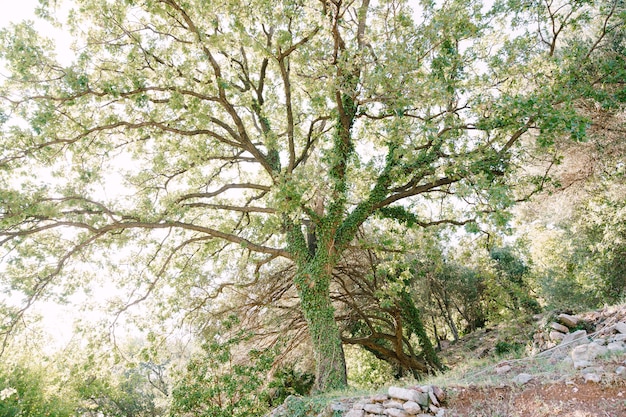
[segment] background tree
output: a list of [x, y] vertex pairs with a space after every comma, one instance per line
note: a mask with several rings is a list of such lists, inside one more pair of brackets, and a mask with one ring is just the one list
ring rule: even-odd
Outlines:
[[626, 197], [623, 160], [626, 155], [624, 136], [626, 129], [624, 114], [626, 67], [626, 41], [623, 22], [626, 15], [623, 2], [599, 2], [596, 6], [605, 13], [583, 15], [583, 27], [592, 29], [607, 28], [602, 39], [594, 40], [589, 37], [568, 37], [566, 42], [572, 46], [568, 53], [572, 55], [587, 56], [585, 50], [591, 43], [598, 42], [595, 54], [588, 55], [589, 61], [571, 73], [576, 77], [591, 76], [603, 82], [600, 88], [583, 88], [581, 95], [574, 103], [575, 110], [584, 118], [587, 126], [586, 141], [572, 142], [563, 137], [555, 138], [554, 154], [559, 163], [552, 171], [553, 183], [533, 201], [518, 208], [518, 221], [525, 232], [535, 266], [536, 288], [547, 307], [569, 310], [592, 308], [616, 301], [624, 291], [623, 261], [614, 262], [623, 257], [623, 202]]
[[[493, 214], [499, 223], [507, 220], [501, 211], [514, 201], [509, 192], [511, 178], [526, 154], [520, 138], [534, 131], [545, 147], [566, 130], [577, 140], [585, 135], [584, 118], [574, 110], [574, 100], [605, 82], [580, 69], [593, 60], [618, 26], [614, 4], [568, 3], [558, 8], [538, 2], [496, 4], [489, 12], [476, 0], [415, 3], [412, 10], [405, 1], [269, 1], [253, 0], [244, 7], [237, 1], [126, 1], [76, 0], [68, 23], [77, 42], [73, 62], [65, 67], [55, 61], [51, 41], [42, 38], [26, 23], [2, 31], [0, 53], [9, 74], [1, 88], [3, 141], [0, 146], [0, 238], [5, 286], [25, 296], [23, 305], [7, 307], [1, 333], [9, 335], [33, 301], [54, 295], [62, 298], [104, 271], [129, 289], [129, 296], [121, 301], [120, 312], [152, 296], [159, 309], [185, 302], [185, 294], [218, 290], [233, 276], [254, 280], [281, 257], [294, 265], [293, 278], [313, 349], [317, 390], [343, 387], [346, 382], [345, 360], [331, 296], [331, 275], [362, 225], [377, 214], [420, 226], [473, 223]], [[587, 23], [589, 37], [568, 49], [565, 42]], [[510, 24], [523, 29], [503, 36]], [[50, 7], [41, 14], [52, 20]]]
[[54, 393], [49, 391], [50, 376], [45, 374], [45, 370], [42, 366], [24, 362], [4, 361], [0, 367], [0, 416], [5, 417], [37, 417], [44, 416], [57, 417], [67, 417], [72, 416], [76, 401], [73, 396], [68, 396], [68, 390]]

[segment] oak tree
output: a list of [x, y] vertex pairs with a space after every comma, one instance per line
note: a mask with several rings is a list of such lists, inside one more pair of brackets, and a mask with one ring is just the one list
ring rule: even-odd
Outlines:
[[[33, 302], [53, 294], [61, 298], [92, 279], [133, 280], [126, 307], [157, 295], [158, 302], [184, 306], [189, 291], [217, 291], [233, 276], [242, 276], [251, 281], [274, 262], [285, 259], [295, 267], [294, 282], [313, 347], [318, 391], [346, 385], [345, 359], [329, 291], [333, 270], [365, 221], [377, 215], [416, 225], [475, 224], [501, 211], [514, 200], [507, 191], [526, 152], [520, 139], [533, 132], [545, 146], [563, 132], [581, 140], [586, 125], [571, 103], [592, 86], [601, 86], [603, 81], [582, 70], [603, 46], [622, 15], [615, 14], [617, 0], [597, 8], [591, 0], [496, 2], [491, 8], [476, 0], [422, 1], [382, 0], [219, 0], [73, 0], [66, 24], [75, 40], [72, 63], [63, 65], [56, 57], [53, 44], [26, 22], [1, 31], [0, 53], [6, 69], [0, 90], [2, 131], [0, 147], [0, 244], [5, 288], [25, 294], [24, 304], [5, 306], [1, 332], [8, 336]], [[39, 15], [55, 23], [54, 4], [44, 0]], [[585, 38], [567, 48], [583, 26]]]

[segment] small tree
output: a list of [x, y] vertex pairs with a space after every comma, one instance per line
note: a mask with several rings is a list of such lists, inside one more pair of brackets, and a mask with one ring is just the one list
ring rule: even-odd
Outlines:
[[252, 349], [236, 356], [234, 351], [240, 348], [240, 344], [245, 341], [245, 337], [238, 335], [219, 340], [223, 337], [216, 335], [215, 339], [207, 341], [201, 354], [191, 359], [184, 374], [180, 378], [172, 394], [173, 400], [170, 412], [172, 416], [240, 417], [264, 415], [269, 409], [271, 398], [267, 378], [273, 362], [274, 355], [271, 350], [261, 351]]
[[76, 405], [75, 398], [67, 398], [57, 393], [50, 393], [49, 380], [46, 376], [44, 370], [37, 365], [5, 362], [0, 367], [0, 417], [68, 417], [73, 416]]

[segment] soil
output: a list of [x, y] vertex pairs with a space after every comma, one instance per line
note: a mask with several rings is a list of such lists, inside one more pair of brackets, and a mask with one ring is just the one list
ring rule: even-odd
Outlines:
[[552, 383], [530, 382], [524, 386], [482, 387], [449, 387], [447, 391], [450, 397], [446, 405], [446, 416], [451, 417], [606, 417], [626, 417], [626, 381], [618, 384], [606, 384], [586, 383], [582, 381], [567, 383]]
[[[466, 383], [456, 384], [452, 383], [445, 388], [449, 398], [444, 406], [446, 417], [626, 417], [626, 378], [613, 373], [617, 366], [626, 366], [626, 353], [597, 359], [594, 365], [602, 371], [602, 381], [598, 383], [584, 381], [580, 371], [575, 371], [571, 365], [563, 365], [563, 356], [556, 353], [547, 356], [537, 355], [537, 359], [525, 358], [510, 360], [501, 360], [469, 376], [461, 377]], [[493, 353], [498, 341], [516, 339], [509, 334], [504, 335], [498, 328], [491, 331], [478, 332], [450, 349], [445, 356], [449, 363], [459, 366], [471, 356], [480, 357], [483, 352]], [[592, 324], [595, 331], [604, 329], [618, 321], [626, 322], [626, 304], [583, 315], [585, 322]], [[527, 384], [517, 384], [511, 381], [520, 373], [527, 373], [534, 376]], [[506, 365], [511, 368], [508, 372], [499, 374], [497, 368]], [[533, 330], [529, 328], [521, 333], [532, 334]]]

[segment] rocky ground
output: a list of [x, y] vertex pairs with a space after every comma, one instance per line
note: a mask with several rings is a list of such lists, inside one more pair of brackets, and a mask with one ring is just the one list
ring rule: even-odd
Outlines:
[[[366, 396], [337, 399], [332, 401], [324, 410], [313, 415], [322, 417], [482, 417], [626, 417], [626, 304], [578, 315], [554, 314], [538, 316], [530, 322], [479, 331], [443, 350], [442, 357], [452, 371], [426, 385], [389, 388], [383, 392]], [[277, 417], [292, 417], [276, 409], [271, 415]], [[483, 365], [466, 364], [483, 357]], [[502, 355], [509, 348], [514, 355]]]
[[446, 405], [447, 416], [454, 417], [468, 416], [475, 417], [620, 417], [626, 416], [626, 386], [623, 382], [615, 384], [597, 383], [587, 383], [581, 380], [576, 380], [569, 382], [562, 382], [548, 383], [538, 380], [530, 382], [522, 387], [511, 385], [505, 385], [497, 387], [453, 387], [449, 388], [450, 401]]
[[461, 380], [472, 380], [471, 384], [446, 387], [448, 398], [446, 409], [446, 416], [499, 417], [549, 417], [626, 417], [626, 304], [573, 316], [567, 315], [539, 317], [538, 329], [534, 334], [530, 355], [520, 359], [498, 362], [484, 369], [462, 376]]

